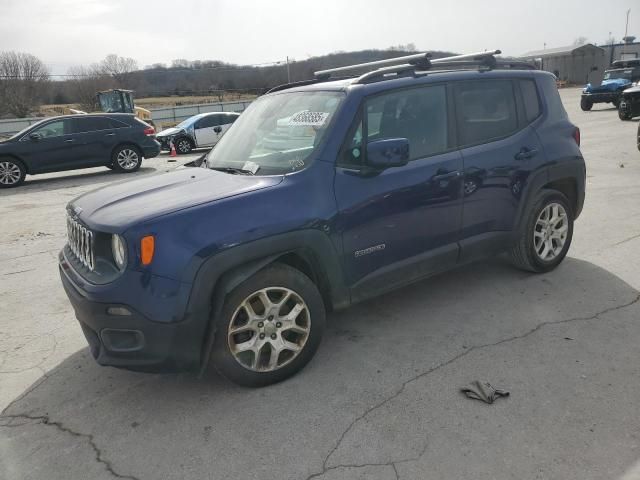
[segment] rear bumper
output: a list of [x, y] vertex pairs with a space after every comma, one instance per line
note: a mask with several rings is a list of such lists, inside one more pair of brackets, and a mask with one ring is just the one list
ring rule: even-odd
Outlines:
[[95, 286], [106, 288], [91, 292], [84, 291], [73, 279], [77, 277], [61, 251], [59, 258], [59, 270], [64, 289], [71, 303], [94, 358], [98, 364], [139, 371], [156, 372], [168, 372], [196, 370], [199, 366], [203, 340], [207, 323], [205, 319], [186, 319], [176, 322], [156, 322], [140, 311], [146, 302], [154, 302], [154, 296], [160, 292], [145, 292], [144, 287], [137, 287], [132, 282], [127, 289], [143, 289], [136, 294], [140, 308], [116, 300], [117, 296], [109, 286]]
[[142, 145], [143, 156], [146, 160], [158, 156], [161, 150], [161, 144], [157, 140], [153, 139], [152, 142], [147, 143], [149, 144]]

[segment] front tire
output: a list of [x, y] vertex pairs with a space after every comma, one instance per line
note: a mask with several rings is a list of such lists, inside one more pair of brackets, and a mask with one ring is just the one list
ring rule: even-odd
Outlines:
[[180, 137], [175, 141], [175, 145], [176, 151], [179, 154], [188, 154], [192, 151], [193, 147], [192, 143], [188, 138], [184, 137]]
[[26, 169], [21, 161], [11, 158], [0, 158], [0, 188], [11, 188], [16, 187], [22, 184], [26, 176]]
[[581, 99], [580, 106], [583, 111], [589, 111], [592, 109], [593, 103], [590, 99], [583, 97]]
[[625, 121], [631, 120], [632, 116], [627, 113], [626, 108], [624, 109], [619, 107], [618, 109], [618, 113], [620, 120]]
[[509, 252], [512, 263], [517, 267], [524, 270], [539, 273], [551, 271], [559, 265], [565, 257], [571, 244], [573, 231], [573, 212], [565, 195], [558, 191], [549, 189], [544, 189], [537, 195], [523, 231], [517, 242]]
[[138, 148], [132, 145], [122, 145], [115, 149], [112, 155], [112, 166], [113, 170], [118, 172], [129, 173], [137, 171], [140, 167], [142, 162], [142, 154]]
[[227, 297], [218, 320], [211, 361], [218, 372], [235, 383], [250, 387], [264, 386], [285, 380], [299, 371], [310, 361], [319, 346], [325, 326], [325, 310], [322, 298], [314, 283], [303, 272], [283, 264], [273, 264], [258, 272], [233, 290]]

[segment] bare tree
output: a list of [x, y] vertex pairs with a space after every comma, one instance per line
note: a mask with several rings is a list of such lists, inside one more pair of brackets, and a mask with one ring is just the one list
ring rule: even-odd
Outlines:
[[586, 37], [582, 36], [581, 36], [574, 39], [573, 46], [580, 46], [586, 44], [588, 39]]
[[49, 72], [41, 60], [29, 53], [11, 52], [0, 52], [0, 109], [19, 118], [27, 116], [43, 94], [49, 79]]
[[71, 80], [68, 81], [70, 91], [69, 96], [79, 103], [82, 109], [87, 111], [91, 111], [95, 108], [97, 92], [108, 89], [113, 87], [114, 79], [108, 75], [103, 73], [97, 66], [89, 67], [79, 66], [81, 67], [72, 67], [68, 70]]
[[127, 57], [121, 57], [115, 54], [110, 54], [103, 60], [92, 67], [95, 71], [103, 75], [107, 75], [113, 77], [119, 86], [123, 86], [130, 73], [138, 70], [138, 64], [133, 58]]

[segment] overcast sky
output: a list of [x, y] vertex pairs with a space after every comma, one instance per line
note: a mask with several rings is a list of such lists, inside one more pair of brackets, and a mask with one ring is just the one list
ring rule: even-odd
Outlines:
[[421, 50], [444, 50], [462, 52], [499, 48], [506, 54], [517, 55], [530, 50], [568, 45], [581, 35], [594, 43], [605, 43], [610, 31], [617, 40], [624, 36], [625, 12], [632, 7], [629, 34], [640, 36], [640, 0], [459, 0], [455, 1], [403, 0], [152, 0], [0, 0], [0, 49], [28, 52], [40, 57], [49, 67], [52, 73], [66, 73], [68, 66], [97, 62], [111, 52], [136, 59], [140, 67], [158, 62], [169, 63], [176, 58], [221, 60], [236, 63], [258, 63], [276, 61], [289, 57], [300, 59], [340, 50], [383, 49], [393, 45], [413, 43]]

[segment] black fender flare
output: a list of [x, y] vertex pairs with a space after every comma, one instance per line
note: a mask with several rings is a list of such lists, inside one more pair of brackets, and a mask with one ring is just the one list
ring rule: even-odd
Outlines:
[[305, 229], [264, 238], [233, 247], [212, 255], [201, 252], [199, 257], [204, 258], [194, 276], [191, 293], [185, 314], [185, 318], [197, 319], [201, 326], [202, 342], [200, 360], [200, 373], [202, 374], [208, 363], [215, 334], [216, 319], [220, 314], [225, 298], [234, 288], [257, 272], [285, 255], [292, 253], [299, 254], [304, 258], [309, 256], [314, 260], [310, 264], [327, 290], [328, 298], [331, 308], [344, 308], [351, 303], [349, 290], [345, 283], [339, 255], [327, 234], [317, 229]]
[[527, 217], [523, 214], [530, 209], [538, 192], [550, 183], [561, 180], [570, 179], [575, 181], [576, 195], [576, 210], [574, 213], [574, 219], [580, 215], [584, 201], [585, 191], [585, 183], [586, 175], [584, 161], [580, 156], [576, 158], [548, 165], [532, 173], [528, 180], [528, 185], [525, 191], [523, 201], [520, 203], [517, 214], [517, 223], [514, 227], [514, 242], [518, 238], [522, 230], [526, 224]]

